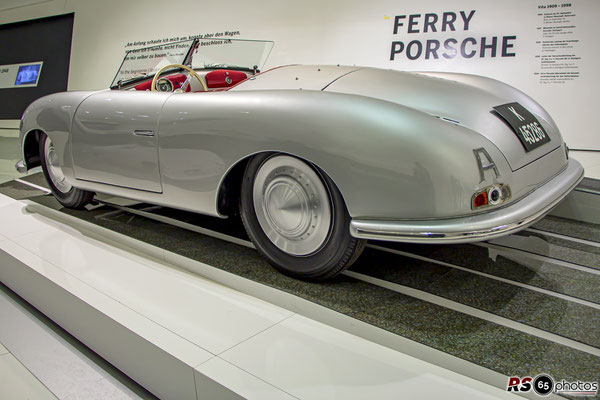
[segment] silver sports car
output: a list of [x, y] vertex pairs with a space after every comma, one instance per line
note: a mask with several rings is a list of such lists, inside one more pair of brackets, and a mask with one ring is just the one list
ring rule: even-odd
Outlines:
[[554, 121], [538, 103], [517, 89], [490, 78], [456, 73], [413, 73], [352, 66], [285, 66], [260, 72], [273, 42], [224, 39], [198, 39], [155, 46], [128, 52], [109, 90], [58, 93], [41, 98], [28, 107], [21, 120], [22, 160], [16, 166], [21, 173], [40, 165], [55, 196], [65, 207], [82, 208], [97, 192], [224, 218], [239, 212], [248, 234], [260, 253], [279, 270], [296, 277], [322, 280], [339, 274], [359, 256], [367, 239], [422, 243], [454, 243], [480, 241], [508, 234], [529, 226], [557, 205], [583, 178], [583, 169], [577, 161], [568, 159], [567, 148]]

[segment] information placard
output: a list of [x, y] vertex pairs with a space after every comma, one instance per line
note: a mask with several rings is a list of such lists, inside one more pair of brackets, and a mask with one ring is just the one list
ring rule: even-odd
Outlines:
[[5, 65], [0, 66], [0, 89], [13, 88], [36, 87], [38, 84], [43, 63], [41, 60], [37, 62], [33, 62], [17, 64]]

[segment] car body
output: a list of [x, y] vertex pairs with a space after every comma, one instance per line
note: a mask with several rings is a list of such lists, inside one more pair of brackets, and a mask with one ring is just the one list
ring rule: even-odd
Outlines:
[[[419, 73], [350, 66], [285, 66], [259, 73], [256, 65], [247, 68], [213, 64], [193, 69], [200, 74], [205, 89], [198, 93], [180, 68], [155, 75], [157, 69], [128, 83], [118, 79], [109, 90], [58, 93], [38, 99], [26, 109], [21, 122], [22, 159], [17, 168], [23, 172], [40, 164], [39, 136], [42, 132], [52, 141], [56, 166], [64, 176], [65, 184], [84, 191], [114, 195], [224, 218], [237, 211], [237, 200], [242, 194], [241, 182], [252, 158], [266, 153], [293, 156], [316, 171], [328, 191], [339, 191], [349, 218], [347, 228], [352, 238], [407, 242], [452, 243], [479, 241], [505, 235], [530, 225], [555, 207], [583, 178], [583, 169], [577, 161], [568, 158], [568, 150], [554, 121], [538, 103], [515, 88], [486, 77], [454, 73]], [[303, 193], [291, 177], [280, 186], [299, 195], [314, 196], [319, 188]], [[285, 225], [284, 214], [270, 214], [267, 206], [265, 213], [273, 221], [276, 232]], [[510, 112], [530, 127], [520, 132], [510, 123]], [[201, 40], [194, 40], [181, 65], [196, 51], [202, 51]], [[163, 91], [148, 91], [153, 76], [163, 81]], [[185, 79], [189, 82], [182, 93], [173, 92]]]

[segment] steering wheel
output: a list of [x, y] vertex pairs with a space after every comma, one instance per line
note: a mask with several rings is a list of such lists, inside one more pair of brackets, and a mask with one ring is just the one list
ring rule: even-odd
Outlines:
[[189, 74], [185, 82], [177, 90], [185, 91], [190, 82], [192, 76], [198, 80], [201, 84], [204, 91], [208, 91], [207, 85], [201, 77], [191, 68], [187, 66], [180, 64], [169, 64], [160, 69], [155, 75], [152, 81], [151, 86], [151, 91], [157, 91], [157, 82], [161, 74], [165, 71], [169, 69], [176, 68], [180, 68], [186, 70]]

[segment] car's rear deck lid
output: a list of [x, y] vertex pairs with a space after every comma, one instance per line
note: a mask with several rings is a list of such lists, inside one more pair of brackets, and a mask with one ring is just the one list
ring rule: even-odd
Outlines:
[[360, 67], [338, 66], [313, 66], [292, 65], [276, 68], [266, 71], [251, 78], [230, 90], [322, 90], [338, 78], [361, 68]]
[[[550, 122], [535, 114], [550, 140], [532, 149], [526, 149], [512, 127], [495, 111], [494, 107], [516, 102], [527, 108], [527, 102], [533, 102], [528, 97], [507, 85], [494, 81], [498, 85], [510, 90], [490, 90], [489, 88], [477, 85], [477, 79], [488, 79], [474, 76], [473, 82], [463, 83], [451, 79], [443, 79], [425, 74], [368, 68], [364, 68], [342, 76], [327, 87], [326, 91], [344, 93], [372, 97], [406, 106], [470, 129], [486, 137], [502, 151], [513, 171], [517, 170], [561, 146], [562, 140], [558, 132]], [[536, 110], [530, 109], [530, 113], [534, 114]]]

